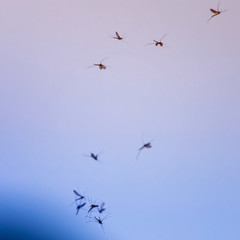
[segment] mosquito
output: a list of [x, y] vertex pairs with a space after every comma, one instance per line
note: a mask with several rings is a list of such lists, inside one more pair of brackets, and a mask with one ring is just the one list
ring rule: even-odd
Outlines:
[[91, 219], [93, 219], [93, 221], [88, 221], [91, 222], [96, 222], [101, 225], [103, 231], [104, 233], [103, 225], [103, 221], [109, 218], [111, 216], [109, 215], [105, 216], [105, 217], [101, 219], [100, 217], [98, 218], [94, 216], [95, 217]]
[[101, 70], [106, 70], [107, 66], [101, 63], [106, 59], [102, 59], [99, 64], [98, 62], [97, 65], [95, 62], [92, 67], [91, 65], [89, 68], [93, 67], [97, 67]]
[[89, 157], [96, 161], [99, 161], [99, 156], [101, 153], [101, 152], [97, 154], [91, 153], [89, 154], [91, 155], [86, 155], [84, 154], [83, 156]]
[[91, 216], [91, 214], [93, 210], [93, 209], [97, 208], [98, 210], [99, 204], [96, 203], [96, 199], [94, 202], [90, 199], [88, 199], [90, 206], [88, 211], [87, 218], [90, 214]]
[[118, 32], [115, 32], [116, 36], [112, 36], [113, 39], [120, 40], [122, 40], [126, 37], [124, 36], [121, 37]]
[[98, 208], [100, 206], [96, 204], [91, 204], [90, 209], [89, 207], [88, 213], [90, 213], [94, 208]]
[[81, 200], [85, 198], [84, 196], [79, 193], [75, 190], [73, 190], [73, 191], [76, 196], [74, 197], [76, 197], [75, 201]]
[[220, 14], [220, 13], [228, 11], [229, 10], [223, 10], [221, 11], [219, 10], [220, 2], [218, 4], [217, 10], [211, 9], [209, 10], [213, 13], [214, 13], [209, 19], [207, 22], [208, 22], [214, 17]]
[[101, 207], [98, 207], [98, 210], [100, 214], [107, 209], [104, 208], [105, 202], [101, 202], [103, 203], [99, 206]]
[[95, 154], [91, 153], [90, 157], [97, 161], [98, 159], [98, 154], [94, 155]]
[[145, 148], [147, 149], [152, 148], [151, 142], [153, 141], [151, 141], [147, 143], [143, 143], [142, 148], [141, 146], [138, 150], [138, 153], [136, 158], [137, 160], [142, 150]]
[[168, 35], [166, 33], [159, 41], [155, 40], [153, 40], [153, 43], [149, 43], [144, 46], [151, 45], [159, 46], [162, 47], [167, 45], [163, 44], [162, 40]]
[[76, 215], [78, 214], [79, 210], [85, 206], [86, 204], [86, 202], [85, 202], [82, 204], [77, 205], [76, 210], [77, 210]]

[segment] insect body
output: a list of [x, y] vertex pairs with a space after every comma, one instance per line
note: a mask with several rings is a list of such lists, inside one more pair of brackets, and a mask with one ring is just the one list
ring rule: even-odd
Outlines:
[[138, 153], [136, 158], [138, 159], [139, 156], [142, 150], [145, 148], [147, 149], [152, 148], [151, 142], [147, 142], [149, 143], [142, 144], [144, 145], [138, 149]]
[[159, 46], [158, 45], [162, 47], [163, 45], [164, 44], [160, 41], [152, 40], [155, 42], [155, 46]]
[[102, 59], [99, 64], [98, 62], [97, 65], [95, 62], [92, 67], [91, 65], [89, 68], [93, 67], [97, 67], [101, 70], [106, 70], [107, 66], [101, 63], [104, 61]]
[[86, 202], [85, 202], [82, 204], [77, 205], [76, 210], [77, 210], [76, 215], [78, 214], [79, 210], [85, 206], [86, 204]]
[[104, 220], [101, 220], [100, 216], [99, 219], [94, 216], [94, 217], [98, 223], [102, 225], [104, 223], [102, 221]]
[[89, 209], [88, 212], [89, 214], [94, 208], [98, 208], [99, 205], [93, 204], [92, 204]]
[[211, 9], [209, 10], [213, 13], [214, 13], [209, 19], [207, 22], [208, 22], [214, 17], [218, 15], [223, 12], [226, 12], [228, 10], [224, 10], [220, 11], [219, 9], [220, 3], [220, 1], [217, 8], [217, 10]]
[[98, 159], [98, 154], [94, 155], [95, 154], [91, 153], [90, 157], [97, 161]]
[[106, 66], [101, 63], [97, 64], [93, 64], [94, 66], [98, 66], [101, 71], [103, 69], [106, 70]]
[[100, 217], [98, 218], [94, 216], [93, 221], [90, 222], [96, 222], [101, 225], [103, 231], [104, 231], [103, 226], [103, 221], [108, 218], [109, 218], [110, 215], [109, 215], [105, 216], [105, 217], [101, 219]]
[[114, 39], [119, 40], [123, 40], [124, 38], [125, 37], [121, 37], [118, 33], [119, 32], [115, 32], [116, 36], [112, 37]]
[[150, 141], [149, 143], [144, 144], [140, 149], [139, 147], [139, 151], [140, 151], [145, 148], [152, 148]]
[[83, 156], [92, 158], [94, 160], [99, 162], [99, 156], [100, 156], [102, 152], [97, 153], [99, 154], [90, 153], [90, 155], [83, 154]]
[[165, 44], [164, 45], [162, 41], [167, 35], [166, 33], [159, 41], [155, 40], [153, 40], [153, 43], [149, 43], [144, 46], [150, 45], [153, 45], [162, 47], [166, 45]]

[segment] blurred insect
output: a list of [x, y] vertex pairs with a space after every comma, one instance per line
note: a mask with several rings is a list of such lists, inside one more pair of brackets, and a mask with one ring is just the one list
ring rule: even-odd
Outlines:
[[141, 146], [138, 150], [138, 153], [136, 158], [137, 160], [142, 150], [145, 148], [147, 149], [152, 148], [151, 142], [153, 141], [151, 141], [147, 143], [143, 143], [142, 148]]
[[85, 206], [86, 204], [86, 202], [85, 202], [82, 204], [77, 205], [76, 210], [77, 210], [76, 215], [78, 214], [79, 210]]
[[83, 156], [89, 157], [96, 161], [99, 161], [99, 156], [100, 156], [102, 152], [101, 152], [97, 154], [91, 153], [89, 154], [91, 155], [86, 155], [84, 154]]
[[100, 206], [96, 204], [91, 204], [90, 209], [89, 207], [88, 213], [90, 213], [94, 208], [98, 208]]
[[87, 67], [89, 68], [93, 67], [97, 67], [101, 70], [106, 70], [107, 66], [101, 63], [106, 59], [102, 59], [99, 64], [95, 64], [94, 62], [93, 66]]
[[98, 210], [100, 214], [107, 209], [104, 208], [105, 202], [101, 202], [103, 203], [99, 206], [101, 207], [98, 207]]
[[92, 212], [96, 207], [98, 210], [99, 204], [96, 204], [96, 199], [94, 202], [90, 199], [88, 199], [90, 205], [87, 216], [86, 217], [92, 216], [91, 215]]
[[229, 10], [223, 10], [221, 11], [219, 10], [220, 2], [218, 4], [217, 10], [211, 9], [210, 10], [210, 11], [215, 14], [211, 16], [207, 22], [208, 22], [214, 17], [220, 14], [220, 13], [228, 11]]
[[162, 40], [168, 35], [166, 33], [160, 40], [160, 41], [153, 40], [154, 42], [153, 43], [149, 43], [144, 46], [151, 45], [153, 45], [158, 46], [158, 45], [162, 47], [167, 45], [163, 44]]
[[84, 196], [79, 193], [75, 190], [73, 190], [73, 191], [75, 195], [75, 201], [81, 200], [85, 198]]
[[94, 155], [95, 154], [91, 153], [90, 157], [97, 161], [98, 159], [98, 154]]
[[103, 221], [109, 218], [111, 216], [109, 215], [105, 216], [102, 220], [100, 217], [98, 218], [94, 216], [95, 217], [91, 219], [93, 219], [93, 221], [87, 221], [90, 222], [96, 222], [101, 225], [103, 231], [104, 233], [103, 225]]
[[115, 32], [116, 36], [112, 36], [113, 39], [120, 40], [122, 40], [126, 37], [124, 36], [121, 37], [118, 33], [119, 32]]

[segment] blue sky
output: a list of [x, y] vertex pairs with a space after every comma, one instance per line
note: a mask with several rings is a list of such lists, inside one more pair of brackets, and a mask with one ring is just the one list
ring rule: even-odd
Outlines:
[[[221, 1], [220, 9], [230, 9], [206, 23], [211, 14], [209, 9], [217, 7], [218, 1], [132, 1], [76, 1], [46, 1], [36, 2], [28, 0], [18, 1], [0, 1], [0, 27], [1, 31], [0, 46], [0, 109], [1, 113], [0, 138], [0, 185], [4, 196], [1, 200], [3, 209], [17, 212], [17, 205], [28, 205], [29, 215], [35, 214], [36, 202], [44, 209], [44, 219], [52, 219], [61, 219], [61, 224], [72, 229], [73, 236], [80, 236], [83, 230], [87, 236], [113, 240], [144, 239], [181, 240], [240, 239], [239, 203], [239, 167], [240, 113], [239, 80], [240, 40], [238, 11], [240, 4], [235, 0]], [[106, 221], [104, 234], [99, 226], [92, 223], [85, 224], [84, 213], [76, 217], [74, 206], [70, 206], [74, 199], [73, 189], [85, 192], [93, 199], [105, 202], [112, 216]], [[165, 41], [169, 48], [163, 48], [144, 45], [155, 39], [159, 39], [167, 33]], [[142, 144], [142, 135], [145, 142], [152, 141], [152, 149], [145, 149], [136, 161], [137, 150]], [[88, 67], [106, 57], [104, 63], [110, 67], [105, 71]], [[83, 156], [91, 152], [101, 152], [99, 164]], [[126, 42], [121, 42], [108, 37], [116, 31], [126, 35]], [[52, 231], [60, 228], [54, 225]]]

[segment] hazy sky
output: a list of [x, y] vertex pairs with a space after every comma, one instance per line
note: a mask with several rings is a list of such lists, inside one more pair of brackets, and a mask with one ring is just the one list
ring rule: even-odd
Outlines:
[[[3, 216], [11, 209], [12, 213], [9, 222], [16, 222], [14, 215], [20, 216], [18, 211], [28, 208], [28, 215], [22, 221], [28, 222], [29, 217], [34, 218], [36, 209], [44, 209], [44, 217], [39, 219], [41, 227], [47, 218], [51, 222], [57, 222], [51, 229], [58, 231], [57, 224], [71, 226], [73, 236], [81, 236], [83, 229], [86, 235], [108, 240], [160, 240], [211, 240], [240, 239], [240, 162], [240, 127], [240, 79], [239, 75], [240, 49], [239, 16], [240, 2], [236, 0], [221, 1], [220, 8], [227, 11], [207, 22], [211, 15], [210, 8], [216, 9], [219, 1], [161, 0], [123, 0], [119, 1], [109, 0], [40, 0], [0, 0], [0, 111], [1, 115], [0, 134], [0, 164], [1, 210], [5, 209]], [[81, 212], [76, 218], [75, 211], [73, 189], [84, 192], [94, 200], [105, 201], [111, 216], [105, 223], [105, 234], [96, 223], [85, 224], [85, 213]], [[160, 38], [167, 33], [163, 41], [170, 48], [164, 48], [144, 45]], [[145, 149], [136, 161], [137, 150], [142, 144], [142, 135], [145, 142], [152, 141], [152, 149]], [[104, 58], [108, 70], [88, 67]], [[116, 31], [127, 36], [124, 42], [110, 38]], [[82, 155], [101, 152], [99, 163]]]

